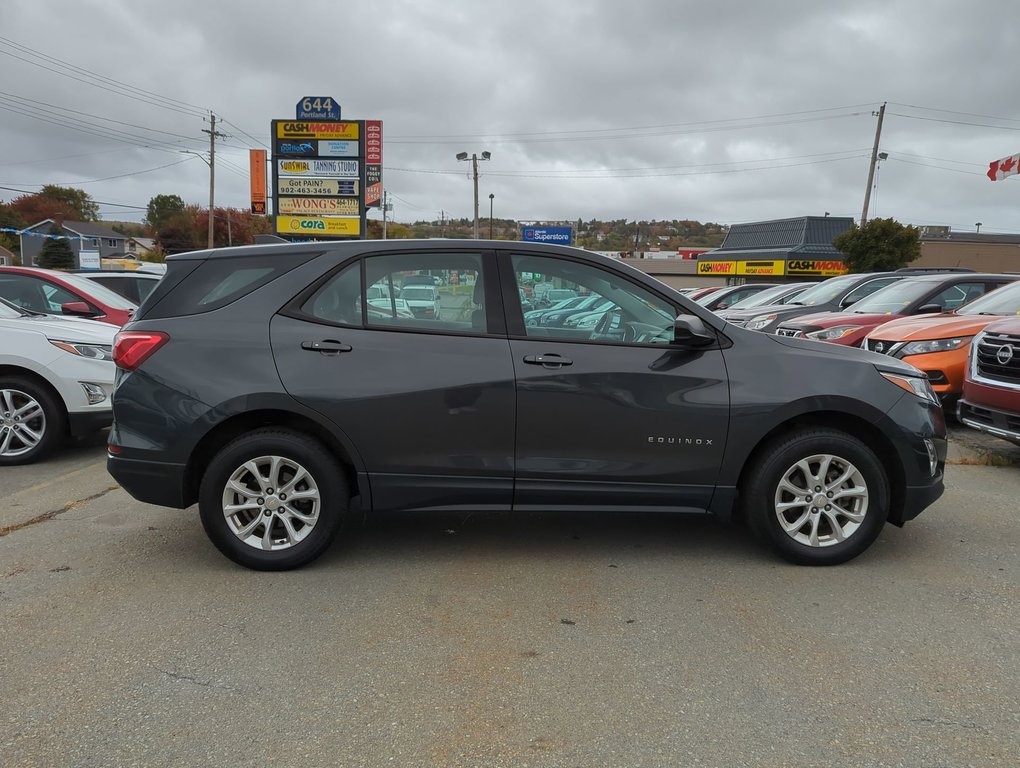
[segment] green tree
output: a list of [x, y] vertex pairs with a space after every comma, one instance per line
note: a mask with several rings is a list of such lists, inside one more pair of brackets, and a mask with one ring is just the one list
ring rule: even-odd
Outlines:
[[889, 271], [905, 267], [920, 256], [920, 230], [914, 226], [904, 225], [891, 218], [870, 220], [862, 227], [853, 222], [851, 228], [836, 237], [832, 244], [842, 253], [848, 272], [861, 273], [877, 271]]
[[[65, 237], [47, 239], [35, 261], [37, 266], [50, 269], [62, 269], [69, 270], [75, 268], [75, 259], [73, 250]], [[50, 229], [50, 234], [59, 234], [59, 230], [55, 227]]]
[[172, 218], [185, 211], [185, 204], [180, 196], [160, 194], [151, 198], [148, 204], [145, 222], [152, 227], [153, 231], [158, 233], [161, 228]]
[[89, 194], [82, 190], [54, 185], [45, 185], [39, 195], [54, 201], [62, 203], [69, 208], [80, 221], [99, 221], [99, 205], [93, 200]]

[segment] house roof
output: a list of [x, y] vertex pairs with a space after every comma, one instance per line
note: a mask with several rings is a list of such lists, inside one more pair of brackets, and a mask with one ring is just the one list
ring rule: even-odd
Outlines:
[[841, 253], [831, 244], [834, 238], [851, 227], [853, 220], [849, 217], [829, 217], [810, 216], [733, 225], [728, 232], [722, 246], [711, 253], [711, 259], [757, 259], [764, 258], [781, 259], [792, 255], [796, 257], [841, 258]]
[[74, 234], [94, 238], [102, 238], [126, 240], [126, 236], [97, 222], [85, 222], [66, 220], [61, 224], [52, 219], [48, 219], [26, 228], [31, 231], [48, 225], [61, 227], [65, 230]]

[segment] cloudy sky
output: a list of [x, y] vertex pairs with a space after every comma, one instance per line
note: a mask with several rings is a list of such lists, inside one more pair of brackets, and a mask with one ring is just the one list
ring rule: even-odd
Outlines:
[[291, 117], [301, 96], [333, 96], [347, 118], [384, 120], [384, 179], [398, 221], [471, 216], [470, 163], [457, 163], [455, 153], [490, 151], [493, 159], [479, 165], [483, 218], [493, 193], [495, 216], [520, 220], [683, 218], [728, 223], [829, 212], [860, 218], [879, 104], [888, 103], [871, 215], [967, 230], [1020, 233], [1020, 176], [992, 183], [985, 175], [989, 161], [1020, 151], [1020, 5], [1014, 0], [859, 0], [855, 2], [726, 0], [586, 0], [536, 1], [392, 0], [387, 2], [182, 0], [4, 0], [0, 5], [0, 185], [0, 201], [48, 183], [84, 188], [102, 204], [102, 217], [140, 221], [153, 194], [173, 194], [203, 206], [208, 201], [208, 168], [198, 154], [208, 149], [205, 115], [212, 109], [226, 135], [217, 151], [217, 204], [248, 207], [247, 148], [268, 145], [270, 119]]

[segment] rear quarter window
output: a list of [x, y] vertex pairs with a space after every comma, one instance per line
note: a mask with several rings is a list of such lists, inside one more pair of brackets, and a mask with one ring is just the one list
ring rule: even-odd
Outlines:
[[168, 272], [143, 304], [138, 314], [139, 318], [159, 318], [200, 314], [221, 308], [245, 296], [294, 268], [318, 256], [320, 252], [303, 252], [214, 258], [199, 262], [185, 261], [168, 261]]

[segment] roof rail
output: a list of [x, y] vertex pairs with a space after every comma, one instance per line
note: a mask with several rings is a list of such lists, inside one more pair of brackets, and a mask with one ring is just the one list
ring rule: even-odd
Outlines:
[[255, 244], [268, 244], [289, 243], [290, 241], [276, 235], [270, 234], [257, 234], [253, 236]]
[[972, 273], [976, 271], [970, 268], [954, 267], [933, 267], [929, 268], [911, 267], [907, 267], [894, 270], [898, 273], [941, 273], [945, 272], [952, 273], [956, 272], [963, 273]]

